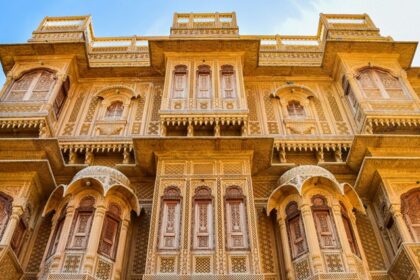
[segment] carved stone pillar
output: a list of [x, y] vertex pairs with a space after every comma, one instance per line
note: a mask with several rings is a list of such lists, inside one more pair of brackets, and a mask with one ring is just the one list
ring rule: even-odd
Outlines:
[[286, 279], [289, 280], [295, 279], [294, 274], [293, 264], [292, 263], [290, 250], [289, 241], [287, 233], [286, 224], [285, 220], [282, 216], [277, 219], [279, 225], [281, 237], [282, 246], [283, 250], [285, 267], [286, 275]]
[[83, 267], [83, 271], [86, 273], [92, 274], [93, 272], [95, 257], [97, 256], [97, 252], [104, 220], [106, 208], [102, 205], [98, 205], [96, 208], [91, 228], [91, 232], [90, 232], [88, 244], [86, 249], [86, 253]]
[[412, 242], [411, 234], [410, 233], [405, 222], [401, 212], [401, 206], [398, 204], [392, 204], [390, 208], [390, 211], [393, 217], [399, 232], [400, 233], [402, 242]]
[[23, 207], [21, 206], [13, 206], [11, 215], [9, 219], [8, 224], [4, 232], [0, 245], [10, 245], [10, 243], [20, 218], [23, 213]]
[[[56, 251], [53, 257], [52, 256], [52, 261], [50, 267], [50, 271], [59, 271], [61, 261], [62, 262], [63, 261], [64, 253], [69, 235], [74, 216], [75, 211], [75, 207], [73, 206], [68, 206], [66, 209], [66, 214], [65, 218], [61, 232], [61, 234], [57, 247]], [[50, 234], [54, 234], [54, 228]], [[60, 213], [56, 213], [57, 216]], [[49, 242], [53, 242], [52, 238], [51, 241]]]
[[332, 206], [332, 210], [337, 228], [337, 233], [340, 240], [343, 251], [346, 257], [348, 267], [350, 271], [356, 271], [356, 265], [353, 258], [353, 253], [348, 242], [347, 234], [345, 230], [344, 224], [342, 218], [341, 210], [341, 206], [338, 204], [336, 204]]
[[126, 241], [129, 223], [129, 219], [124, 219], [122, 222], [121, 227], [120, 234], [118, 242], [118, 249], [116, 255], [115, 266], [113, 275], [113, 279], [117, 280], [121, 279], [121, 273], [123, 265]]
[[304, 223], [307, 240], [309, 251], [313, 266], [315, 274], [323, 272], [323, 268], [322, 261], [321, 252], [318, 241], [316, 229], [311, 209], [309, 205], [305, 203], [301, 207], [302, 218]]

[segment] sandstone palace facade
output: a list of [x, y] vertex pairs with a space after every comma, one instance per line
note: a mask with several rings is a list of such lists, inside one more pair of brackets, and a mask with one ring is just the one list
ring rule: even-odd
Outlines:
[[95, 37], [90, 16], [46, 17], [25, 44], [0, 44], [0, 59], [7, 79], [0, 93], [0, 278], [5, 280], [28, 279], [74, 280], [145, 279], [264, 279], [275, 280], [338, 279], [409, 280], [420, 279], [420, 69], [410, 66], [418, 43], [396, 41], [381, 34], [368, 15], [321, 15], [316, 36], [244, 36], [239, 34], [235, 13], [209, 14], [175, 14], [169, 36], [141, 37]]

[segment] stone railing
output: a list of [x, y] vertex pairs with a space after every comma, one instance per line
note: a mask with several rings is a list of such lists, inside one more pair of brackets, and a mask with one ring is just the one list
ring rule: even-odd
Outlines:
[[174, 16], [170, 34], [171, 36], [190, 37], [188, 36], [199, 37], [201, 36], [206, 37], [210, 36], [223, 37], [239, 36], [239, 29], [237, 25], [235, 13], [187, 13], [183, 14], [179, 13], [175, 13]]
[[396, 255], [388, 271], [389, 275], [394, 279], [405, 280], [416, 280], [420, 279], [419, 274], [420, 276], [420, 243], [406, 243], [401, 246]]
[[335, 41], [380, 41], [391, 42], [393, 38], [381, 36], [379, 32], [368, 15], [364, 14], [356, 15], [347, 15], [321, 14], [317, 35], [313, 36], [283, 36], [279, 35], [267, 36], [240, 36], [235, 13], [175, 13], [170, 31], [170, 36], [156, 37], [113, 37], [103, 38], [95, 37], [90, 16], [58, 17], [46, 17], [32, 35], [29, 43], [80, 42], [85, 42], [90, 67], [119, 66], [150, 66], [149, 47], [149, 40], [167, 40], [174, 37], [193, 39], [207, 38], [211, 39], [228, 38], [255, 40], [260, 41], [259, 60], [259, 66], [320, 66], [323, 58], [326, 40]]

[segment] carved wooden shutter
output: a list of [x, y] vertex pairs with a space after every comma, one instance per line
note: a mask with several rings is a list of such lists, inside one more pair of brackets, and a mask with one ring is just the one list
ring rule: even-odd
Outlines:
[[194, 228], [195, 244], [195, 248], [200, 249], [206, 249], [212, 247], [211, 229], [212, 231], [212, 209], [211, 200], [205, 200], [203, 201], [196, 202], [195, 207], [195, 221]]
[[197, 79], [198, 87], [197, 98], [210, 98], [211, 94], [211, 78], [210, 67], [206, 65], [199, 66]]
[[53, 110], [55, 114], [55, 115], [57, 119], [62, 108], [67, 97], [67, 94], [64, 89], [65, 88], [61, 88], [58, 93], [54, 101], [53, 106]]
[[315, 210], [314, 213], [314, 218], [317, 231], [320, 243], [321, 248], [337, 248], [338, 243], [337, 242], [330, 214], [328, 210]]
[[160, 248], [171, 248], [173, 249], [178, 248], [179, 231], [180, 213], [180, 205], [179, 201], [165, 201], [164, 205], [164, 209], [162, 227], [161, 243]]
[[91, 226], [93, 218], [93, 212], [89, 211], [79, 211], [77, 215], [77, 218], [76, 223], [74, 229], [71, 245], [72, 248], [75, 248], [82, 249], [86, 248], [89, 236]]
[[30, 97], [31, 100], [45, 100], [48, 96], [52, 88], [55, 83], [54, 74], [50, 72], [46, 71], [42, 71], [36, 80], [36, 85], [33, 87], [31, 96]]
[[347, 238], [352, 251], [354, 254], [359, 255], [359, 253], [356, 241], [353, 230], [351, 224], [350, 220], [347, 217], [343, 216], [343, 222]]
[[235, 92], [235, 77], [233, 69], [233, 66], [229, 65], [226, 65], [222, 66], [221, 76], [222, 84], [222, 89], [223, 97], [226, 98], [235, 98], [236, 93]]
[[120, 221], [108, 215], [106, 215], [105, 218], [101, 236], [101, 239], [99, 247], [99, 253], [100, 253], [111, 258], [115, 257], [117, 238], [118, 240], [118, 236]]
[[229, 240], [228, 241], [229, 247], [234, 248], [243, 248], [247, 247], [247, 242], [245, 234], [246, 226], [245, 211], [243, 202], [240, 200], [229, 200], [227, 204], [227, 212], [228, 228], [227, 226]]
[[178, 99], [186, 98], [187, 80], [187, 67], [184, 65], [177, 65], [174, 72], [173, 79], [173, 90], [172, 97]]
[[306, 252], [307, 252], [307, 247], [305, 239], [305, 234], [303, 228], [302, 220], [300, 215], [298, 215], [288, 221], [289, 225], [289, 231], [290, 241], [292, 249], [292, 257], [295, 258], [301, 255]]
[[401, 83], [398, 78], [393, 77], [393, 76], [388, 73], [380, 71], [375, 71], [378, 78], [385, 91], [387, 96], [391, 98], [402, 98], [405, 96]]

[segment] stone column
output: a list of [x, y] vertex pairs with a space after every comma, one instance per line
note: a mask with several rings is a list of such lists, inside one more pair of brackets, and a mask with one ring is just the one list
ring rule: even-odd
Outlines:
[[287, 280], [291, 280], [295, 279], [294, 275], [294, 271], [292, 262], [290, 250], [289, 241], [287, 233], [286, 224], [284, 217], [279, 217], [277, 220], [279, 225], [281, 236], [282, 247], [284, 255], [284, 259], [286, 274], [286, 278]]
[[93, 272], [95, 260], [97, 253], [99, 243], [105, 215], [106, 208], [102, 205], [98, 205], [95, 211], [93, 221], [91, 227], [88, 244], [85, 253], [85, 257], [84, 261], [83, 270], [85, 273], [92, 274]]
[[115, 264], [114, 268], [113, 279], [117, 280], [121, 279], [121, 273], [123, 265], [126, 241], [130, 219], [128, 218], [122, 221], [120, 233], [118, 243], [118, 247], [116, 255]]
[[323, 271], [322, 258], [317, 235], [316, 229], [310, 205], [306, 203], [301, 206], [301, 210], [303, 222], [305, 227], [305, 232], [307, 239], [308, 246], [315, 274], [324, 272]]
[[23, 207], [21, 206], [13, 206], [11, 215], [9, 219], [8, 224], [4, 232], [0, 245], [10, 245], [10, 243], [20, 218], [23, 213]]
[[393, 217], [401, 237], [402, 242], [412, 242], [412, 238], [407, 226], [402, 215], [401, 210], [401, 205], [397, 204], [392, 204], [390, 208], [390, 211]]
[[[66, 246], [67, 241], [70, 233], [71, 225], [72, 225], [75, 212], [75, 207], [73, 206], [67, 206], [66, 210], [66, 214], [65, 218], [61, 232], [61, 234], [57, 248], [52, 260], [49, 271], [59, 271], [60, 267], [60, 263], [64, 260], [64, 253]], [[54, 234], [55, 227], [51, 233], [52, 234]], [[60, 215], [60, 213], [56, 213], [56, 215]], [[53, 242], [53, 240], [50, 241]]]
[[349, 269], [349, 271], [356, 271], [356, 267], [353, 256], [353, 253], [349, 244], [347, 235], [342, 218], [341, 210], [341, 206], [338, 204], [336, 204], [332, 206], [332, 210], [334, 218], [336, 225], [337, 232], [339, 240], [340, 240], [341, 246], [346, 257], [346, 261]]

